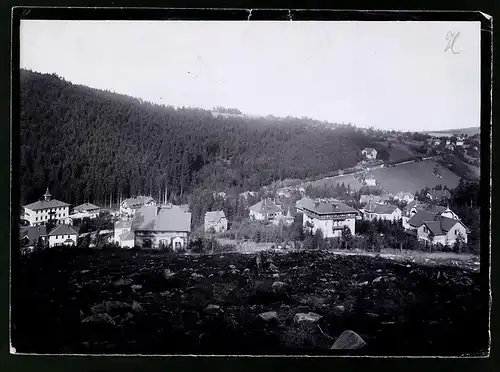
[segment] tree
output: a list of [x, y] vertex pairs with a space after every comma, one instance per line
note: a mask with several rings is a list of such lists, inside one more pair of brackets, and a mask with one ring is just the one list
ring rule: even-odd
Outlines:
[[342, 234], [341, 232], [343, 244], [345, 249], [350, 249], [351, 244], [352, 240], [352, 234], [350, 229], [346, 226], [342, 229]]

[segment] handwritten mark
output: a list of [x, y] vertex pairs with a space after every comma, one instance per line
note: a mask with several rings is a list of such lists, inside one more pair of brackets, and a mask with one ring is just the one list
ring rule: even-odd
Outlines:
[[449, 50], [454, 54], [458, 54], [461, 52], [457, 52], [454, 50], [454, 46], [457, 39], [460, 34], [460, 32], [454, 33], [450, 31], [449, 31], [446, 36], [446, 41], [447, 39], [448, 43], [445, 49], [445, 53], [446, 52]]

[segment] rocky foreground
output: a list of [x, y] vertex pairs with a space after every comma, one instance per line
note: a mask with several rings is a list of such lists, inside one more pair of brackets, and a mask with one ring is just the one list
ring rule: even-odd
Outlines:
[[[67, 250], [46, 252], [22, 258], [17, 270], [13, 270], [12, 293], [12, 342], [18, 352], [59, 353], [224, 354], [292, 354], [325, 355], [350, 353], [377, 355], [481, 355], [488, 347], [488, 320], [487, 295], [480, 290], [479, 273], [456, 267], [433, 267], [375, 257], [336, 255], [326, 252], [267, 253], [263, 270], [259, 274], [251, 262], [252, 256], [234, 253], [208, 256], [195, 256], [127, 251], [89, 251]], [[358, 348], [348, 351], [342, 349], [347, 346]]]

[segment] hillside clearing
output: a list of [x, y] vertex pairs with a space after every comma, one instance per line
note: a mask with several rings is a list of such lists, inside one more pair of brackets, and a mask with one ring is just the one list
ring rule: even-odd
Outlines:
[[[457, 187], [460, 178], [451, 171], [432, 160], [425, 160], [425, 161], [405, 163], [392, 167], [383, 168], [369, 172], [380, 184], [383, 189], [390, 193], [397, 193], [401, 191], [414, 193], [427, 187], [432, 188], [438, 185], [446, 186], [451, 189]], [[437, 166], [442, 177], [440, 178], [433, 174], [433, 170]]]

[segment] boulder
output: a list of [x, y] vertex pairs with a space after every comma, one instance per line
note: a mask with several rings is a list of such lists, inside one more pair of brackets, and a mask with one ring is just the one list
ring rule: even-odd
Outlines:
[[131, 308], [133, 311], [138, 312], [142, 312], [144, 310], [142, 306], [137, 302], [135, 301], [133, 301]]
[[265, 321], [277, 320], [277, 312], [275, 311], [270, 311], [268, 312], [260, 313], [258, 316]]
[[236, 266], [231, 264], [230, 266], [229, 264], [229, 269], [233, 270], [236, 269]]
[[112, 317], [106, 313], [97, 313], [90, 316], [89, 316], [82, 320], [82, 323], [103, 324], [109, 324], [115, 326], [116, 324]]
[[302, 323], [306, 322], [311, 323], [315, 323], [319, 321], [322, 317], [321, 315], [311, 312], [307, 313], [299, 313], [295, 314], [294, 321], [297, 323]]
[[134, 290], [138, 290], [142, 289], [142, 285], [138, 284], [134, 284], [136, 285], [132, 285], [131, 288]]
[[121, 278], [111, 283], [115, 286], [124, 286], [129, 285], [134, 281], [131, 279], [127, 279]]
[[366, 343], [356, 332], [349, 330], [345, 330], [334, 343], [331, 348], [335, 350], [348, 350], [361, 349], [366, 347]]
[[280, 295], [286, 292], [286, 284], [283, 282], [279, 281], [275, 281], [272, 285], [272, 289], [275, 294]]
[[205, 309], [206, 312], [211, 312], [218, 311], [220, 310], [220, 306], [215, 304], [209, 304]]
[[339, 305], [334, 307], [334, 311], [338, 313], [342, 313], [345, 312], [345, 306], [343, 305]]
[[272, 262], [269, 266], [269, 270], [274, 271], [272, 272], [277, 272], [279, 270], [277, 266], [273, 263]]
[[373, 283], [381, 282], [380, 281], [384, 278], [381, 276], [378, 277], [373, 280]]
[[163, 274], [165, 278], [165, 279], [169, 279], [173, 277], [176, 274], [169, 269], [165, 269]]

